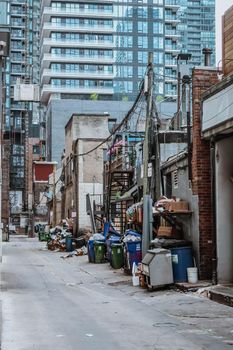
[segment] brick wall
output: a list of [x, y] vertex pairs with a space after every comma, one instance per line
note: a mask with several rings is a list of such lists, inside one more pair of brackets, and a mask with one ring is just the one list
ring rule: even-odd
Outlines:
[[39, 144], [39, 139], [37, 138], [28, 138], [28, 150], [27, 165], [26, 163], [27, 169], [27, 189], [26, 193], [27, 199], [29, 195], [33, 196], [33, 161], [36, 160], [40, 160], [39, 158], [39, 154], [38, 156], [35, 156], [33, 153], [33, 146]]
[[198, 196], [199, 202], [199, 257], [200, 279], [210, 279], [212, 271], [212, 231], [211, 184], [210, 155], [210, 145], [209, 141], [203, 140], [201, 136], [201, 94], [218, 82], [217, 76], [217, 72], [213, 70], [206, 70], [202, 69], [193, 69], [192, 82], [193, 90], [192, 94], [193, 102], [193, 140], [192, 173], [192, 182], [193, 194]]
[[6, 225], [8, 225], [9, 217], [9, 186], [10, 178], [9, 180], [10, 172], [10, 140], [3, 140], [2, 143], [2, 221], [4, 225], [4, 230]]

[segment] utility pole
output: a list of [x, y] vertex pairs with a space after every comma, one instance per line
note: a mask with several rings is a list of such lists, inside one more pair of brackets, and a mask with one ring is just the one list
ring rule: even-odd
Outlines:
[[[186, 94], [187, 96], [187, 109], [186, 113], [187, 133], [187, 139], [188, 159], [188, 171], [189, 181], [192, 181], [192, 149], [191, 144], [192, 146], [191, 133], [191, 109], [190, 111], [191, 105], [191, 95], [190, 80], [190, 76], [186, 75], [183, 78], [183, 82], [185, 101], [185, 109], [186, 107]], [[186, 93], [187, 90], [187, 95]]]
[[[155, 158], [154, 165], [155, 183], [155, 193], [154, 191], [155, 200], [158, 200], [161, 194], [161, 179], [160, 160], [160, 152], [159, 133], [159, 127], [158, 120], [156, 120], [155, 123], [155, 138], [153, 134], [155, 144], [155, 148], [154, 146], [155, 152], [154, 156]], [[157, 115], [157, 111], [155, 111], [156, 113], [156, 117]], [[156, 109], [156, 106], [155, 107]]]
[[56, 171], [56, 167], [54, 163], [53, 168], [53, 227], [57, 226], [56, 225], [56, 177], [55, 179]]
[[3, 99], [3, 95], [2, 97], [3, 92], [2, 75], [3, 71], [2, 73], [3, 59], [1, 53], [0, 55], [0, 262], [2, 262], [2, 243], [3, 239], [2, 224], [2, 117]]
[[148, 169], [149, 149], [149, 129], [151, 126], [152, 111], [153, 103], [153, 74], [154, 76], [153, 67], [153, 53], [149, 52], [148, 63], [148, 69], [146, 81], [147, 83], [147, 104], [146, 115], [145, 136], [143, 146], [143, 161], [144, 159], [143, 166], [143, 195], [148, 195], [149, 193]]
[[152, 237], [152, 217], [151, 213], [152, 209], [152, 202], [150, 194], [149, 182], [148, 177], [148, 171], [149, 149], [149, 133], [151, 126], [152, 113], [153, 105], [153, 85], [154, 81], [153, 62], [153, 53], [150, 52], [148, 58], [148, 68], [147, 75], [144, 82], [144, 88], [147, 93], [147, 104], [146, 115], [145, 136], [143, 146], [143, 160], [144, 158], [143, 167], [143, 224], [142, 247], [142, 256], [144, 257], [149, 247], [150, 241]]

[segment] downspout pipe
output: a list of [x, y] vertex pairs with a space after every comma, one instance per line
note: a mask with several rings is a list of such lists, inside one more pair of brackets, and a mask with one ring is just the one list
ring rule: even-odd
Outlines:
[[216, 218], [216, 162], [216, 145], [215, 140], [216, 139], [212, 138], [210, 144], [211, 165], [211, 197], [212, 217], [212, 284], [215, 285], [217, 284], [217, 239]]
[[74, 170], [75, 192], [75, 201], [76, 219], [75, 217], [76, 223], [76, 228], [75, 237], [78, 237], [79, 235], [79, 159], [78, 155], [79, 151], [79, 139], [76, 139], [74, 143], [74, 150], [73, 148], [74, 154]]

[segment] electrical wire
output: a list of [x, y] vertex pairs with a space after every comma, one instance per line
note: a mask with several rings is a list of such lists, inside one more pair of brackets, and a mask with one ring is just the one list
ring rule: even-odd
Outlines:
[[[116, 134], [122, 127], [125, 123], [127, 123], [131, 116], [134, 112], [139, 100], [143, 94], [143, 86], [145, 85], [142, 85], [141, 89], [133, 105], [128, 112], [124, 118], [120, 123], [108, 137], [96, 146], [88, 151], [84, 152], [85, 153], [75, 154], [72, 156], [77, 157], [81, 157], [89, 154], [97, 149], [103, 145], [108, 141], [110, 140], [112, 136]], [[66, 165], [67, 167], [67, 164]]]
[[135, 111], [140, 100], [144, 94], [144, 80], [142, 80], [140, 84], [140, 90], [138, 95], [137, 96], [136, 100], [135, 100], [133, 105], [127, 113], [126, 115], [118, 126], [113, 130], [108, 137], [96, 146], [88, 151], [83, 153], [77, 154], [73, 154], [73, 155], [63, 167], [62, 170], [62, 172], [59, 178], [55, 183], [55, 188], [58, 182], [59, 182], [64, 174], [65, 169], [73, 159], [73, 157], [78, 157], [86, 156], [93, 152], [110, 140], [122, 127], [124, 124], [128, 122], [132, 114], [136, 112]]

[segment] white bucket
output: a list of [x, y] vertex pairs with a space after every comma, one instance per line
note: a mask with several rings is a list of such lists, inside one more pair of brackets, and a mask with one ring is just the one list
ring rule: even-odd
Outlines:
[[187, 268], [188, 282], [189, 283], [193, 283], [193, 284], [198, 282], [198, 272], [197, 267], [189, 267], [191, 268]]
[[132, 276], [132, 280], [133, 286], [139, 286], [139, 276], [134, 276], [136, 275]]

